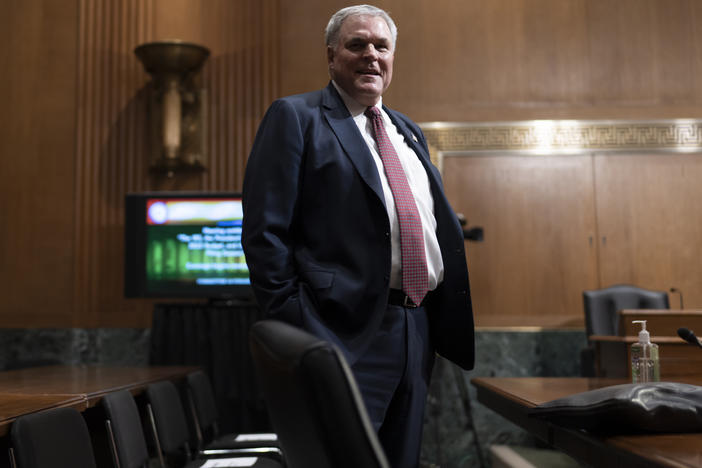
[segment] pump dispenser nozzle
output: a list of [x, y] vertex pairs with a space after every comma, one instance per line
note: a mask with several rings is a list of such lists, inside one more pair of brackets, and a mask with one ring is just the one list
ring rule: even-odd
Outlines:
[[646, 320], [634, 320], [636, 321], [632, 321], [632, 323], [638, 323], [642, 324], [642, 329], [639, 333], [638, 335], [639, 339], [639, 343], [643, 344], [647, 344], [651, 343], [650, 334], [646, 329]]

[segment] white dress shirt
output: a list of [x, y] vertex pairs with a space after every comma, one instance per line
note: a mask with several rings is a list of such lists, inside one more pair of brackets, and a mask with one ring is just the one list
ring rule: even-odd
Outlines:
[[[406, 176], [422, 223], [429, 284], [429, 289], [433, 291], [443, 279], [443, 262], [436, 234], [436, 220], [434, 214], [434, 204], [428, 177], [425, 169], [415, 152], [405, 141], [404, 137], [397, 129], [390, 118], [382, 108], [382, 99], [375, 105], [381, 112], [386, 132], [397, 154]], [[364, 114], [366, 107], [357, 102], [341, 89], [336, 83], [332, 81], [359, 129], [371, 152], [379, 174], [389, 219], [392, 251], [390, 288], [402, 289], [400, 237], [399, 225], [393, 197], [377, 147], [377, 143], [373, 135], [372, 125], [369, 119]]]

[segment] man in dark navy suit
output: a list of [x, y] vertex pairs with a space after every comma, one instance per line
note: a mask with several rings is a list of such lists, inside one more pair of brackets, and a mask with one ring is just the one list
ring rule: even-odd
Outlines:
[[323, 90], [279, 99], [271, 105], [259, 128], [247, 166], [243, 189], [244, 209], [243, 243], [257, 300], [270, 317], [288, 322], [336, 344], [344, 353], [354, 373], [372, 422], [393, 468], [418, 466], [424, 408], [435, 352], [470, 370], [474, 362], [474, 330], [463, 236], [458, 220], [445, 197], [439, 173], [430, 161], [427, 144], [420, 128], [405, 116], [382, 105], [382, 96], [392, 78], [397, 27], [385, 11], [366, 5], [344, 8], [331, 17], [326, 32], [328, 66], [332, 81]]

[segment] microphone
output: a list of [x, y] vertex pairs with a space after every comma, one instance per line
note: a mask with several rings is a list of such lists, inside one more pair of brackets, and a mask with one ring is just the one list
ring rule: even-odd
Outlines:
[[702, 348], [702, 343], [699, 338], [697, 338], [693, 331], [683, 327], [678, 328], [677, 332], [680, 337], [687, 342], [693, 345], [698, 346]]
[[678, 293], [679, 295], [680, 310], [684, 309], [683, 304], [683, 296], [682, 291], [674, 287], [671, 287], [670, 290], [671, 293]]
[[478, 226], [470, 228], [466, 228], [467, 220], [464, 214], [460, 213], [456, 213], [459, 222], [463, 230], [464, 239], [469, 241], [482, 242], [483, 240], [484, 232], [482, 227]]
[[464, 214], [462, 213], [456, 213], [459, 223], [462, 227], [466, 225], [467, 224], [467, 220]]

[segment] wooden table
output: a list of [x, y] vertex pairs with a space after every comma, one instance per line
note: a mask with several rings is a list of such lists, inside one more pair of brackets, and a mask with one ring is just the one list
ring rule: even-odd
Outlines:
[[[622, 379], [554, 378], [474, 378], [471, 383], [476, 387], [478, 401], [508, 419], [517, 424], [552, 446], [591, 466], [600, 467], [702, 467], [702, 433], [680, 434], [624, 435], [604, 437], [580, 430], [568, 429], [527, 415], [528, 409], [551, 400], [594, 389], [628, 382]], [[685, 382], [702, 386], [702, 379], [686, 378]]]
[[11, 423], [19, 416], [38, 411], [58, 407], [71, 407], [83, 411], [98, 404], [104, 394], [125, 389], [135, 394], [140, 393], [151, 383], [163, 380], [178, 380], [198, 368], [185, 366], [127, 367], [93, 366], [49, 366], [0, 372], [0, 436], [7, 434]]

